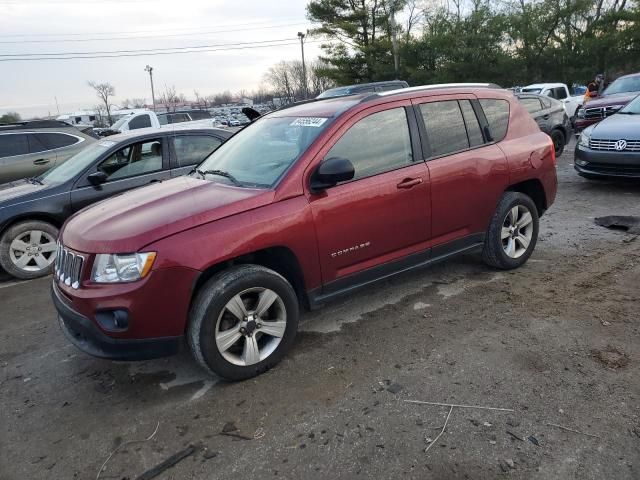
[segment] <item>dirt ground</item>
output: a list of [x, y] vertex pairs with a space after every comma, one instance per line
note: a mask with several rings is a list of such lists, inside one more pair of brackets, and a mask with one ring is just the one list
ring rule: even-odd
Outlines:
[[[574, 174], [571, 147], [559, 161], [559, 190], [557, 202], [541, 220], [541, 238], [534, 255], [525, 267], [513, 272], [497, 272], [486, 267], [473, 255], [385, 282], [319, 311], [305, 314], [296, 347], [278, 367], [258, 378], [240, 383], [226, 383], [204, 376], [187, 353], [171, 358], [140, 363], [111, 363], [86, 356], [67, 343], [57, 325], [48, 290], [50, 278], [17, 284], [9, 279], [0, 284], [0, 479], [97, 479], [132, 479], [192, 445], [188, 456], [156, 478], [169, 479], [318, 479], [333, 478], [498, 479], [640, 479], [640, 310], [637, 299], [640, 282], [640, 240], [635, 235], [594, 225], [594, 217], [609, 215], [640, 215], [640, 183], [590, 182]], [[501, 408], [508, 411], [415, 404], [406, 400]], [[437, 439], [447, 418], [446, 432]]]

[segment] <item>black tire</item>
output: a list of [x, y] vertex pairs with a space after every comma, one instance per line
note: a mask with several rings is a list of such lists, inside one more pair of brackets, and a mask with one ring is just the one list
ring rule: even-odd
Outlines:
[[561, 131], [556, 129], [551, 132], [551, 138], [553, 142], [556, 157], [559, 157], [563, 152], [565, 147], [566, 141], [565, 134]]
[[[247, 379], [263, 373], [278, 363], [292, 346], [297, 332], [299, 312], [299, 306], [295, 291], [286, 279], [274, 271], [258, 265], [239, 265], [219, 273], [204, 284], [198, 292], [191, 308], [187, 336], [193, 355], [198, 363], [207, 371], [228, 380], [235, 381]], [[286, 327], [283, 336], [273, 352], [263, 360], [255, 364], [243, 366], [234, 364], [226, 359], [217, 347], [215, 336], [217, 323], [227, 304], [235, 296], [252, 288], [266, 288], [276, 293], [282, 302], [286, 316]], [[256, 342], [260, 332], [256, 330]]]
[[[17, 238], [23, 236], [32, 231], [44, 232], [42, 240], [49, 240], [46, 244], [48, 248], [52, 239], [54, 248], [56, 239], [57, 241], [59, 230], [53, 225], [44, 221], [32, 220], [18, 223], [10, 227], [2, 236], [0, 240], [0, 266], [8, 273], [14, 277], [25, 280], [41, 277], [50, 274], [53, 268], [53, 261], [55, 258], [55, 250], [44, 253], [38, 253], [43, 258], [52, 262], [45, 268], [37, 269], [38, 266], [34, 258], [23, 268], [15, 264], [10, 251], [12, 242]], [[14, 251], [14, 259], [16, 255]]]
[[[529, 196], [519, 192], [509, 192], [504, 193], [499, 202], [486, 234], [485, 242], [483, 250], [483, 259], [486, 264], [492, 267], [505, 270], [518, 268], [526, 262], [535, 248], [537, 241], [539, 229], [539, 217], [536, 205]], [[519, 258], [513, 258], [507, 255], [503, 246], [503, 241], [501, 237], [502, 229], [507, 220], [507, 216], [512, 209], [517, 206], [525, 207], [531, 214], [532, 226], [532, 237], [524, 253]]]

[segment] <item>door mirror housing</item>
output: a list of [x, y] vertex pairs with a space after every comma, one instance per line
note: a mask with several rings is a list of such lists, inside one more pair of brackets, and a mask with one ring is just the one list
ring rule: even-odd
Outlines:
[[99, 171], [91, 174], [87, 177], [89, 181], [93, 186], [97, 187], [101, 185], [107, 181], [108, 177], [106, 173]]
[[334, 186], [339, 183], [353, 179], [355, 175], [355, 170], [353, 165], [348, 159], [339, 157], [332, 157], [322, 162], [315, 170], [311, 177], [311, 191], [318, 192]]

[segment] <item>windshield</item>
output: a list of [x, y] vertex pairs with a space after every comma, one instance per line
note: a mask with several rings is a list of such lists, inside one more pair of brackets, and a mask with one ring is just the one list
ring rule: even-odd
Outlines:
[[105, 140], [91, 144], [63, 163], [53, 168], [42, 175], [38, 178], [44, 183], [56, 184], [65, 182], [73, 178], [89, 166], [102, 154], [109, 148], [115, 144], [115, 142]]
[[319, 99], [324, 98], [329, 98], [333, 97], [349, 95], [350, 93], [350, 88], [348, 87], [339, 87], [341, 88], [336, 88], [328, 90], [315, 97]]
[[192, 120], [202, 120], [211, 118], [211, 116], [208, 112], [200, 111], [192, 111], [188, 113]]
[[130, 117], [132, 115], [127, 115], [121, 118], [113, 124], [110, 128], [116, 130], [120, 128]]
[[[229, 174], [242, 186], [260, 187], [267, 188], [273, 187], [286, 171], [306, 150], [324, 129], [329, 122], [327, 118], [303, 117], [291, 117], [271, 118], [267, 117], [257, 121], [232, 137], [208, 157], [197, 169], [201, 172], [221, 171]], [[207, 179], [231, 184], [236, 183], [220, 175], [206, 175]]]
[[632, 77], [621, 78], [616, 80], [608, 87], [603, 91], [604, 95], [608, 95], [620, 93], [631, 92], [635, 92], [640, 91], [640, 76], [636, 76]]
[[623, 108], [618, 112], [620, 113], [633, 114], [640, 114], [640, 95], [633, 100]]
[[540, 88], [524, 88], [520, 91], [530, 93], [534, 93], [538, 94], [540, 93], [542, 89]]

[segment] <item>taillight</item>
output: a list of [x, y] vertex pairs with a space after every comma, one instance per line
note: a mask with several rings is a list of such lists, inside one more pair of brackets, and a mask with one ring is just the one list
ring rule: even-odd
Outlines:
[[557, 162], [555, 150], [555, 147], [552, 139], [549, 137], [550, 146], [551, 150], [551, 154], [552, 162], [554, 166], [557, 166]]

